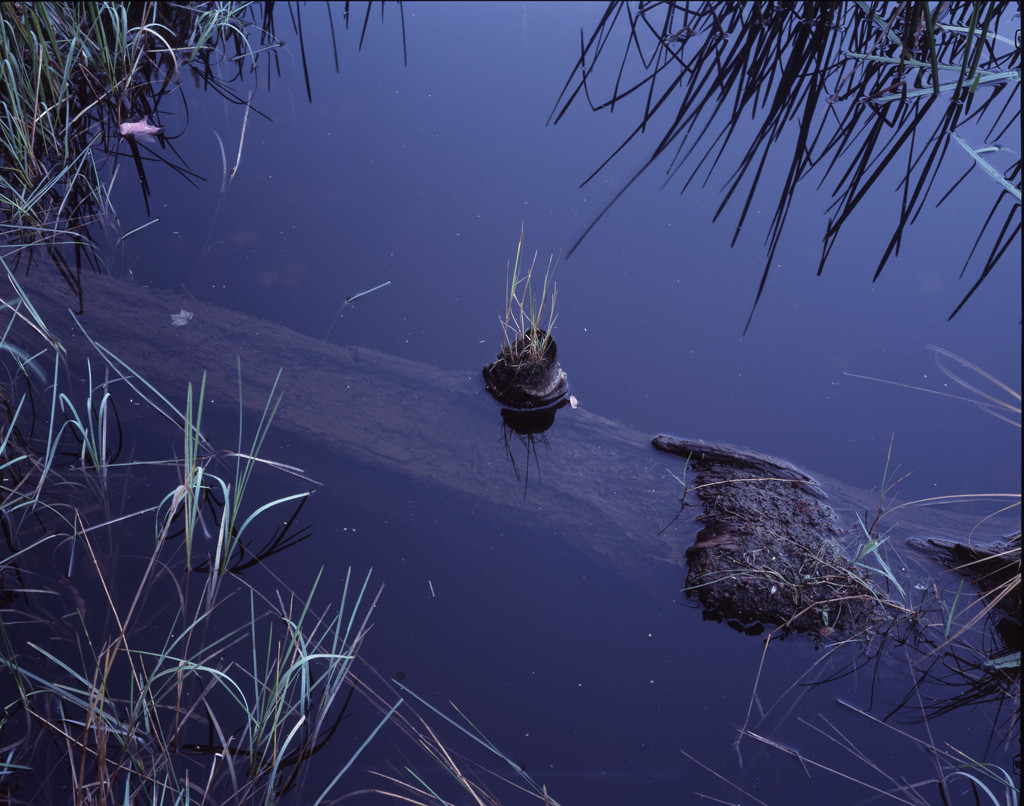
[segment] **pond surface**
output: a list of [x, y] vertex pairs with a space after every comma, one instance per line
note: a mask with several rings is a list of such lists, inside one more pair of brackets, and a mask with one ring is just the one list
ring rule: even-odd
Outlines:
[[[872, 791], [748, 739], [735, 751], [736, 728], [749, 720], [750, 729], [885, 790], [893, 786], [812, 728], [832, 726], [887, 771], [912, 782], [935, 774], [934, 764], [912, 741], [851, 711], [844, 702], [884, 717], [907, 692], [913, 676], [899, 651], [864, 670], [813, 688], [793, 687], [827, 650], [803, 637], [772, 644], [759, 679], [764, 642], [707, 619], [681, 592], [684, 567], [640, 558], [631, 542], [621, 552], [588, 550], [591, 512], [544, 517], [570, 470], [553, 459], [587, 436], [569, 408], [560, 411], [526, 478], [524, 447], [513, 441], [519, 474], [507, 459], [496, 405], [483, 392], [479, 371], [498, 351], [506, 274], [522, 225], [528, 252], [566, 252], [646, 160], [658, 133], [642, 136], [585, 186], [579, 187], [640, 121], [636, 103], [594, 113], [580, 102], [555, 126], [546, 123], [603, 4], [578, 3], [410, 4], [372, 19], [358, 51], [362, 10], [345, 31], [336, 12], [338, 72], [325, 12], [315, 4], [301, 10], [312, 101], [307, 101], [298, 38], [278, 19], [280, 76], [259, 70], [237, 175], [221, 191], [221, 136], [230, 165], [242, 128], [244, 107], [187, 89], [188, 106], [162, 108], [160, 118], [182, 161], [205, 179], [197, 189], [153, 162], [150, 217], [128, 164], [123, 164], [115, 197], [124, 232], [159, 217], [110, 254], [110, 273], [140, 283], [180, 295], [257, 317], [333, 344], [362, 346], [472, 378], [480, 394], [458, 404], [486, 410], [487, 426], [465, 417], [479, 462], [504, 466], [507, 491], [488, 496], [449, 492], [416, 475], [359, 464], [284, 429], [272, 433], [263, 454], [299, 467], [324, 485], [303, 511], [314, 536], [274, 561], [274, 572], [292, 588], [306, 589], [322, 566], [330, 579], [349, 567], [385, 585], [363, 656], [384, 678], [394, 677], [448, 714], [451, 701], [496, 745], [563, 804], [686, 804], [699, 793], [733, 802], [860, 804]], [[631, 185], [556, 271], [559, 357], [583, 409], [649, 435], [668, 433], [749, 447], [878, 494], [890, 449], [904, 479], [893, 499], [1020, 490], [1020, 432], [965, 402], [850, 377], [847, 372], [953, 393], [963, 392], [937, 369], [929, 344], [963, 356], [1015, 389], [1020, 389], [1020, 238], [961, 312], [946, 320], [976, 280], [975, 268], [959, 274], [996, 191], [980, 170], [906, 230], [900, 251], [873, 284], [872, 276], [899, 210], [901, 166], [875, 186], [876, 196], [848, 223], [820, 277], [816, 274], [830, 188], [809, 180], [797, 195], [762, 298], [744, 334], [763, 268], [773, 191], [756, 200], [734, 247], [735, 212], [712, 221], [731, 167], [681, 194], [656, 166]], [[928, 728], [975, 756], [1011, 769], [1016, 749], [991, 736], [995, 708], [978, 705], [935, 716]], [[426, 757], [386, 734], [362, 756], [343, 790], [369, 786], [362, 769], [409, 765], [430, 781], [443, 781]], [[666, 525], [677, 511], [679, 465], [652, 450], [649, 458], [663, 509], [651, 519]], [[380, 715], [360, 701], [336, 756], [344, 759]], [[969, 157], [952, 154], [937, 171], [936, 186], [949, 187], [969, 167]], [[501, 763], [454, 731], [446, 737], [460, 749], [501, 769]], [[758, 183], [775, 188], [789, 166], [769, 163]], [[234, 376], [233, 355], [208, 355], [209, 369]], [[700, 527], [687, 515], [672, 525], [684, 544]], [[831, 653], [821, 678], [857, 655]], [[344, 299], [385, 282], [391, 284], [351, 303], [336, 320]], [[622, 466], [608, 462], [609, 496]], [[757, 797], [748, 802], [719, 775]], [[314, 779], [334, 776], [329, 759]], [[920, 723], [900, 728], [923, 736]]]
[[[176, 147], [190, 168], [208, 179], [196, 192], [175, 176], [154, 177], [153, 213], [161, 223], [130, 238], [116, 264], [137, 278], [278, 321], [314, 337], [323, 338], [345, 298], [388, 280], [392, 285], [351, 305], [331, 331], [332, 341], [369, 346], [446, 369], [478, 368], [497, 352], [506, 270], [523, 224], [526, 250], [546, 257], [568, 249], [646, 159], [653, 144], [641, 140], [581, 190], [578, 186], [615, 150], [641, 119], [635, 107], [592, 113], [581, 103], [555, 126], [545, 125], [578, 56], [579, 29], [592, 30], [604, 6], [581, 4], [426, 6], [405, 10], [406, 66], [397, 9], [371, 20], [361, 52], [356, 52], [361, 14], [353, 13], [353, 29], [337, 35], [341, 72], [334, 74], [330, 30], [320, 18], [304, 29], [313, 100], [307, 103], [296, 41], [279, 58], [282, 74], [253, 104], [274, 122], [250, 114], [239, 171], [221, 196], [220, 134], [231, 165], [245, 109], [190, 92], [188, 114], [161, 116]], [[974, 171], [952, 197], [907, 229], [900, 254], [875, 283], [870, 282], [899, 209], [899, 169], [847, 227], [821, 277], [815, 276], [830, 193], [802, 187], [760, 305], [743, 336], [764, 263], [764, 241], [780, 178], [764, 174], [765, 209], [754, 206], [734, 249], [729, 247], [738, 213], [711, 223], [730, 170], [680, 196], [656, 169], [637, 180], [558, 269], [558, 345], [575, 394], [586, 408], [652, 432], [671, 430], [754, 447], [867, 487], [879, 484], [891, 436], [896, 462], [915, 474], [905, 483], [908, 496], [958, 491], [1002, 489], [1017, 477], [1018, 440], [996, 422], [952, 401], [846, 377], [843, 371], [947, 391], [927, 346], [936, 345], [969, 359], [1012, 387], [1019, 387], [1019, 240], [1008, 250], [991, 279], [950, 323], [945, 320], [977, 279], [971, 270], [959, 275], [995, 192], [988, 177]], [[125, 231], [148, 220], [129, 172], [124, 171], [118, 208]], [[945, 189], [965, 171], [969, 163], [946, 159], [935, 183]]]

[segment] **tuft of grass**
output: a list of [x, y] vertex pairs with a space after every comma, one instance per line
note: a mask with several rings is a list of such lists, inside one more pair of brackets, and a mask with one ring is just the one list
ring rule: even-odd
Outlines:
[[543, 362], [552, 342], [552, 333], [556, 320], [555, 307], [557, 287], [552, 278], [558, 262], [553, 255], [549, 259], [539, 296], [534, 281], [537, 251], [527, 266], [523, 253], [524, 229], [521, 225], [514, 263], [509, 264], [506, 283], [505, 314], [500, 320], [503, 336], [502, 354], [507, 364], [512, 367], [539, 365]]
[[[68, 776], [78, 797], [120, 802], [136, 802], [139, 798], [185, 802], [196, 796], [242, 802], [272, 803], [299, 784], [304, 765], [325, 746], [343, 717], [354, 660], [368, 629], [376, 598], [368, 600], [369, 575], [360, 583], [348, 571], [338, 609], [315, 615], [312, 604], [320, 574], [308, 596], [272, 606], [250, 588], [248, 614], [243, 623], [210, 635], [208, 623], [222, 616], [202, 590], [195, 611], [182, 599], [178, 622], [155, 649], [148, 649], [140, 631], [146, 616], [134, 605], [148, 595], [142, 586], [159, 584], [159, 574], [144, 574], [130, 608], [119, 608], [111, 595], [108, 599], [109, 614], [117, 625], [112, 642], [80, 619], [78, 641], [89, 649], [75, 661], [59, 649], [29, 641], [18, 652], [2, 622], [3, 649], [0, 661], [14, 679], [18, 698], [7, 706], [10, 713], [21, 713], [63, 749], [50, 764], [52, 774]], [[46, 758], [46, 746], [22, 744], [12, 759], [23, 770]], [[149, 568], [157, 568], [158, 543]]]

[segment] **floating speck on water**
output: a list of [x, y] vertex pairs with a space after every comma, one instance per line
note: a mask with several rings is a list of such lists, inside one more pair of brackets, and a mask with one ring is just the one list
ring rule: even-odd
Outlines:
[[181, 308], [178, 314], [170, 314], [172, 325], [177, 326], [183, 326], [189, 323], [193, 316], [193, 313]]

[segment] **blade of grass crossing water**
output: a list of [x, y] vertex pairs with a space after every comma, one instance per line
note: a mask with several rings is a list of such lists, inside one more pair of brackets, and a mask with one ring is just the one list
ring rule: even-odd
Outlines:
[[370, 734], [357, 749], [342, 768], [314, 802], [314, 806], [319, 806], [348, 770], [351, 766], [395, 712], [403, 703], [404, 699], [400, 698], [385, 715]]

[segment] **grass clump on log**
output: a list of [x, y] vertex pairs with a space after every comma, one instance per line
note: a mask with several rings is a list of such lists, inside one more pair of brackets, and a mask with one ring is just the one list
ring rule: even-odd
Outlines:
[[556, 344], [552, 334], [556, 318], [555, 309], [557, 289], [552, 278], [557, 264], [553, 255], [548, 262], [541, 289], [538, 295], [534, 276], [537, 254], [528, 263], [523, 254], [523, 231], [521, 227], [514, 264], [509, 265], [506, 283], [505, 310], [501, 323], [503, 335], [502, 346], [496, 360], [482, 369], [486, 389], [504, 408], [504, 417], [510, 414], [515, 421], [511, 426], [522, 432], [538, 432], [550, 427], [555, 410], [568, 402], [567, 375], [558, 362]]
[[527, 266], [523, 251], [524, 231], [522, 227], [514, 261], [510, 266], [506, 284], [506, 299], [505, 312], [501, 322], [503, 336], [502, 353], [508, 365], [514, 367], [534, 367], [542, 364], [552, 343], [552, 333], [556, 319], [555, 308], [557, 288], [552, 277], [557, 264], [553, 256], [549, 259], [539, 296], [534, 282], [537, 251]]

